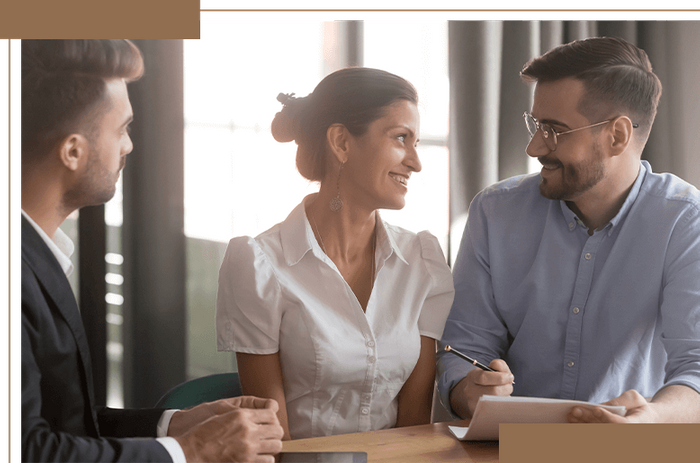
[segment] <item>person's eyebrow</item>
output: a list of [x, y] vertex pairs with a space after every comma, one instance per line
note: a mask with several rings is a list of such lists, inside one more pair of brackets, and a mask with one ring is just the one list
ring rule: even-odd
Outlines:
[[133, 114], [131, 114], [124, 122], [121, 126], [122, 127], [124, 127], [130, 124], [133, 120]]
[[551, 126], [557, 126], [565, 128], [567, 130], [571, 129], [570, 128], [567, 124], [558, 120], [554, 119], [541, 119], [543, 120], [538, 119], [538, 121], [542, 124], [547, 124]]
[[385, 131], [386, 133], [395, 129], [400, 129], [404, 130], [408, 132], [411, 137], [415, 136], [415, 132], [407, 125], [402, 124], [399, 124], [388, 127]]

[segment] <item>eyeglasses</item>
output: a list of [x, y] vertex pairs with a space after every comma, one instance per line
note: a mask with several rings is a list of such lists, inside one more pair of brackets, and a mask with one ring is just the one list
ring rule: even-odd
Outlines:
[[[542, 131], [544, 141], [547, 147], [551, 151], [555, 151], [557, 146], [557, 137], [563, 135], [582, 130], [602, 125], [613, 121], [615, 118], [610, 119], [586, 126], [568, 130], [562, 132], [558, 132], [550, 125], [546, 123], [541, 123], [528, 112], [524, 112], [523, 116], [529, 133], [531, 137], [534, 137], [538, 129]], [[637, 128], [639, 124], [633, 124], [632, 128]]]

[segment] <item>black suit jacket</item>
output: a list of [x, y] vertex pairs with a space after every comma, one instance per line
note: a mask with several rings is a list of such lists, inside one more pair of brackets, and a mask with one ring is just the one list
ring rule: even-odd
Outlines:
[[68, 281], [56, 258], [30, 223], [22, 216], [22, 461], [130, 461], [171, 461], [170, 456], [163, 446], [154, 439], [157, 423], [164, 410], [120, 410], [95, 407], [90, 356], [78, 307]]

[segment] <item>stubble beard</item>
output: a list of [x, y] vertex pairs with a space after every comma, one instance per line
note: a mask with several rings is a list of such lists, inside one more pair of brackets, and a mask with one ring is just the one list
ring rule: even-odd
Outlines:
[[568, 201], [573, 200], [581, 194], [591, 189], [606, 177], [605, 167], [602, 161], [602, 153], [599, 146], [595, 145], [593, 149], [592, 156], [588, 161], [580, 163], [576, 165], [564, 165], [559, 163], [561, 181], [558, 185], [541, 177], [539, 187], [540, 192], [544, 197], [554, 200], [563, 200]]
[[120, 162], [120, 168], [116, 173], [108, 171], [99, 161], [99, 153], [93, 152], [90, 157], [86, 171], [82, 178], [68, 191], [64, 194], [63, 203], [65, 208], [71, 211], [78, 209], [85, 206], [98, 205], [108, 202], [114, 195], [116, 191], [116, 184], [125, 161], [124, 156]]

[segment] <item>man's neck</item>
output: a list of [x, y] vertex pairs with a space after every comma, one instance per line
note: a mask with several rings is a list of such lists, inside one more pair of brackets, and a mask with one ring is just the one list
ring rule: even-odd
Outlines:
[[608, 179], [609, 188], [586, 192], [574, 201], [567, 201], [568, 206], [589, 229], [589, 235], [592, 235], [595, 231], [603, 228], [618, 214], [631, 190], [639, 173], [639, 165], [637, 162], [636, 169], [631, 168], [615, 178]]
[[53, 239], [55, 232], [61, 224], [72, 211], [67, 211], [62, 205], [62, 193], [59, 187], [54, 183], [44, 183], [22, 178], [22, 199], [21, 203], [22, 209], [49, 237]]

